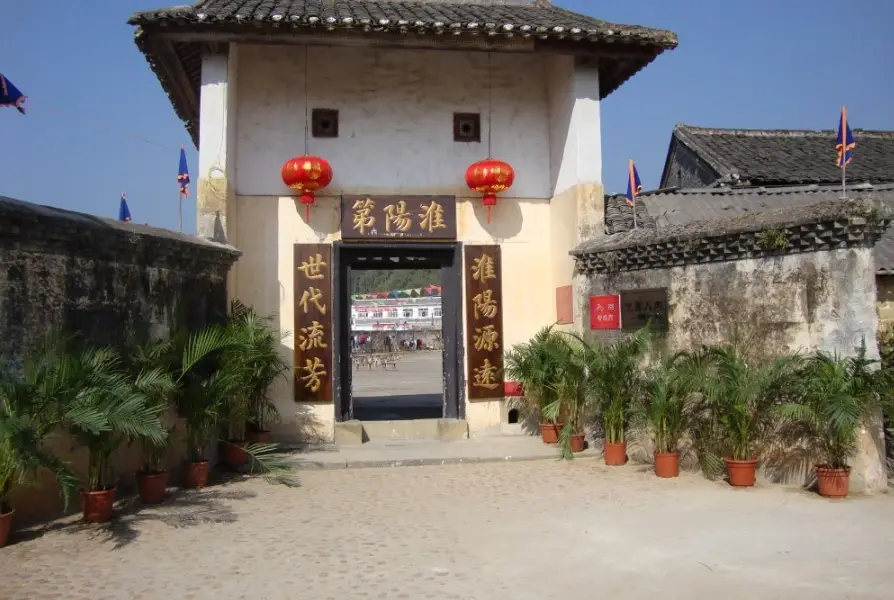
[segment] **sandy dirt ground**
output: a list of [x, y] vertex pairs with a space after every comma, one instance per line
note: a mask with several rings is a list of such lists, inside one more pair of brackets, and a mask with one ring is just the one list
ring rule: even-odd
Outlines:
[[894, 599], [894, 494], [829, 501], [797, 489], [771, 485], [740, 491], [689, 473], [676, 480], [658, 480], [640, 465], [609, 469], [593, 458], [568, 463], [550, 461], [300, 472], [300, 488], [288, 488], [254, 480], [226, 483], [199, 492], [179, 493], [157, 508], [129, 507], [109, 526], [84, 526], [71, 519], [57, 521], [41, 532], [19, 532], [13, 545], [0, 550], [0, 599], [321, 599], [568, 599], [572, 598], [773, 600]]

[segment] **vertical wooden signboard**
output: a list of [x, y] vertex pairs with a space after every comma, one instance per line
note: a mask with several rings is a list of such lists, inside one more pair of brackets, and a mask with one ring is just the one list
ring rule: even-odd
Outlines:
[[467, 364], [470, 400], [498, 399], [504, 396], [502, 296], [502, 272], [500, 246], [496, 245], [465, 246], [464, 270], [465, 274]]
[[332, 259], [331, 245], [325, 244], [294, 244], [294, 358], [295, 402], [331, 402], [333, 398], [333, 387], [332, 376], [333, 370]]

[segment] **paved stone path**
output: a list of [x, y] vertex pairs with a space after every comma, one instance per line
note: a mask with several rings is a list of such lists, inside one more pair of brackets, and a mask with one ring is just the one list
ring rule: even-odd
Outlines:
[[352, 389], [354, 400], [355, 417], [361, 420], [417, 419], [430, 418], [440, 418], [443, 413], [442, 405], [443, 385], [443, 359], [441, 351], [406, 351], [400, 353], [396, 369], [375, 367], [371, 370], [364, 368], [352, 370]]
[[831, 502], [795, 489], [774, 486], [742, 491], [688, 473], [678, 480], [659, 481], [644, 467], [605, 468], [598, 459], [580, 459], [572, 463], [536, 462], [300, 472], [301, 487], [291, 489], [255, 480], [227, 484], [178, 496], [159, 508], [124, 511], [112, 527], [85, 527], [70, 519], [57, 522], [41, 536], [0, 549], [0, 599], [92, 599], [380, 599], [656, 599], [791, 600], [890, 599], [894, 585], [891, 552], [894, 541], [894, 496], [880, 496]]

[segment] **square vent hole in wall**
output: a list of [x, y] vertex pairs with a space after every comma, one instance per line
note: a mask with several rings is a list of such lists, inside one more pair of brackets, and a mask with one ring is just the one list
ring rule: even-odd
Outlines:
[[454, 113], [454, 142], [481, 142], [481, 122], [480, 115], [476, 113]]
[[334, 138], [338, 137], [338, 119], [339, 115], [338, 110], [317, 108], [312, 110], [312, 135], [316, 138]]

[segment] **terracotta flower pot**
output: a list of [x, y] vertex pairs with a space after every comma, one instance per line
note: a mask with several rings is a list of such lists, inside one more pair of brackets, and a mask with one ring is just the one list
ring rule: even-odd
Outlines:
[[14, 512], [12, 509], [9, 513], [0, 514], [0, 548], [4, 547], [7, 543], [12, 523]]
[[819, 494], [824, 497], [833, 498], [845, 498], [848, 494], [850, 468], [835, 468], [823, 465], [819, 465], [815, 467]]
[[156, 504], [162, 502], [166, 496], [166, 489], [169, 477], [168, 471], [163, 471], [156, 473], [150, 473], [138, 472], [136, 477], [137, 481], [139, 496], [142, 503], [147, 504]]
[[540, 423], [540, 429], [543, 442], [547, 444], [554, 444], [558, 443], [559, 433], [564, 428], [564, 423]]
[[571, 436], [570, 443], [571, 451], [575, 453], [581, 452], [585, 450], [585, 434], [575, 434]]
[[209, 461], [205, 460], [198, 462], [191, 462], [186, 464], [184, 476], [184, 487], [188, 489], [200, 489], [206, 486], [208, 481], [209, 467]]
[[100, 523], [109, 521], [112, 515], [113, 507], [116, 497], [116, 492], [115, 488], [104, 490], [87, 492], [81, 491], [83, 507], [83, 519], [88, 522]]
[[273, 433], [269, 430], [262, 430], [258, 431], [250, 430], [246, 432], [245, 438], [248, 443], [260, 443], [267, 444], [273, 442]]
[[679, 476], [679, 471], [680, 451], [669, 453], [655, 453], [654, 457], [655, 461], [655, 473], [658, 478], [674, 478]]
[[248, 456], [244, 450], [245, 442], [239, 441], [233, 441], [229, 442], [221, 443], [219, 448], [224, 462], [231, 468], [236, 469], [243, 466], [248, 461]]
[[730, 485], [736, 487], [750, 487], [754, 485], [756, 476], [757, 459], [753, 458], [749, 460], [736, 460], [729, 458], [725, 458], [728, 472], [728, 477]]
[[605, 442], [603, 451], [604, 455], [604, 463], [609, 466], [620, 466], [625, 465], [627, 461], [626, 448], [626, 442], [618, 443], [613, 443]]

